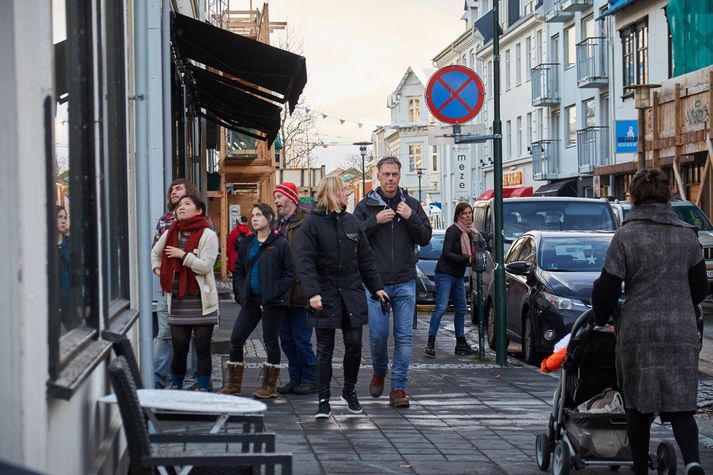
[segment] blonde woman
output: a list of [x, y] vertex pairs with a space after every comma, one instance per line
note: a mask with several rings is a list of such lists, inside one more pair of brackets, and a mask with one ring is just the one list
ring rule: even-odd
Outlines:
[[352, 413], [362, 412], [355, 390], [361, 358], [362, 342], [362, 327], [369, 322], [366, 298], [362, 285], [362, 280], [374, 297], [386, 303], [388, 298], [375, 265], [374, 257], [365, 235], [353, 215], [345, 211], [349, 191], [341, 177], [327, 176], [319, 184], [316, 197], [317, 207], [304, 221], [298, 236], [296, 259], [297, 273], [309, 302], [309, 321], [315, 328], [317, 340], [317, 375], [319, 398], [319, 407], [315, 418], [328, 418], [330, 414], [330, 385], [332, 374], [332, 359], [336, 329], [341, 328], [345, 347], [343, 399]]

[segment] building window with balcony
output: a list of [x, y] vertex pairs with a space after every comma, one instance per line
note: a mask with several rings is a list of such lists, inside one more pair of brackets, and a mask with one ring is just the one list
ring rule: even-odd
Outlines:
[[486, 89], [488, 88], [492, 88], [493, 84], [493, 64], [492, 60], [488, 60], [487, 65], [487, 80]]
[[544, 140], [544, 117], [543, 110], [544, 109], [540, 108], [537, 111], [537, 120], [536, 118], [537, 124], [537, 139], [540, 140]]
[[408, 103], [408, 122], [416, 122], [420, 121], [420, 115], [421, 111], [420, 106], [420, 98], [409, 98]]
[[595, 116], [595, 112], [594, 98], [587, 99], [582, 102], [583, 107], [584, 119], [584, 126], [587, 127], [595, 126], [596, 124]]
[[520, 85], [522, 81], [522, 76], [521, 71], [522, 67], [521, 60], [521, 45], [522, 44], [518, 43], [515, 48], [515, 73], [516, 85]]
[[510, 160], [512, 153], [512, 125], [511, 121], [507, 121], [506, 124], [506, 158]]
[[594, 17], [592, 13], [581, 20], [581, 28], [582, 40], [589, 38], [595, 37], [594, 26]]
[[623, 87], [636, 84], [644, 84], [648, 82], [648, 31], [647, 20], [645, 19], [620, 31], [622, 43], [623, 75]]
[[550, 48], [550, 55], [552, 63], [559, 63], [559, 34], [556, 34], [551, 37]]
[[526, 118], [526, 146], [529, 148], [532, 144], [533, 135], [532, 113], [528, 111]]
[[531, 77], [531, 68], [533, 67], [532, 62], [532, 41], [530, 36], [527, 36], [525, 43], [525, 53], [526, 57], [525, 62], [525, 75], [526, 81], [529, 81]]
[[565, 69], [575, 66], [576, 56], [576, 50], [575, 31], [574, 26], [570, 26], [564, 30], [564, 63]]
[[431, 160], [432, 162], [432, 171], [434, 172], [438, 172], [438, 159], [437, 146], [433, 145], [432, 148]]
[[505, 72], [505, 90], [509, 90], [511, 86], [511, 71], [510, 50], [508, 49], [505, 53], [505, 60], [504, 64]]
[[577, 125], [576, 108], [576, 104], [565, 108], [566, 131], [565, 144], [566, 147], [571, 147], [576, 145], [576, 133]]
[[536, 63], [538, 64], [542, 64], [543, 60], [543, 35], [542, 30], [538, 30], [536, 33]]
[[522, 117], [518, 116], [516, 119], [516, 152], [519, 156], [523, 156], [522, 141]]
[[417, 169], [422, 167], [422, 148], [420, 144], [417, 144], [408, 146], [409, 156], [409, 172], [416, 173]]

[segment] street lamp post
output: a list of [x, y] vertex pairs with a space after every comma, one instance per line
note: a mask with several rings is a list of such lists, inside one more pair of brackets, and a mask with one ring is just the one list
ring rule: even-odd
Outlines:
[[361, 142], [357, 142], [353, 144], [360, 147], [359, 148], [362, 159], [362, 200], [366, 196], [365, 185], [365, 159], [367, 146], [372, 144], [368, 141], [363, 141]]
[[634, 106], [638, 112], [638, 162], [638, 170], [646, 169], [645, 135], [645, 110], [651, 108], [650, 90], [661, 86], [657, 84], [637, 84], [628, 86], [623, 89], [634, 92]]
[[422, 203], [422, 194], [421, 181], [423, 173], [425, 169], [423, 168], [417, 168], [416, 171], [418, 179], [418, 187], [419, 203]]

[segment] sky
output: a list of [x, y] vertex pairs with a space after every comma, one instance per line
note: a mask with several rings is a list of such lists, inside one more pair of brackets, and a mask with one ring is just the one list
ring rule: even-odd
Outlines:
[[[388, 124], [389, 120], [386, 98], [397, 86], [409, 66], [433, 68], [432, 58], [465, 31], [464, 21], [459, 19], [463, 13], [464, 0], [264, 0], [269, 3], [270, 21], [287, 21], [290, 33], [303, 38], [303, 55], [307, 60], [308, 80], [305, 92], [306, 106], [330, 117], [317, 120], [318, 132], [329, 144], [351, 144], [358, 141], [370, 140], [375, 125]], [[336, 167], [349, 155], [358, 154], [358, 146], [344, 145], [317, 149], [319, 162], [326, 165], [328, 171]], [[247, 9], [250, 5], [249, 0], [231, 0], [231, 9]], [[254, 1], [253, 8], [262, 8], [262, 2]], [[275, 32], [270, 42], [276, 44]], [[340, 125], [339, 118], [346, 122]]]

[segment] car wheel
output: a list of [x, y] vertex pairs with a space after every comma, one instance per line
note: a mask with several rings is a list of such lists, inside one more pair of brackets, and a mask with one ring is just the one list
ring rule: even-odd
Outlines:
[[536, 366], [540, 364], [542, 357], [536, 349], [535, 325], [532, 310], [528, 310], [523, 322], [523, 339], [522, 348], [524, 361], [528, 364]]
[[486, 329], [488, 344], [491, 350], [496, 350], [495, 333], [495, 311], [494, 307], [492, 303], [488, 303], [486, 311], [487, 318], [486, 323], [487, 321]]

